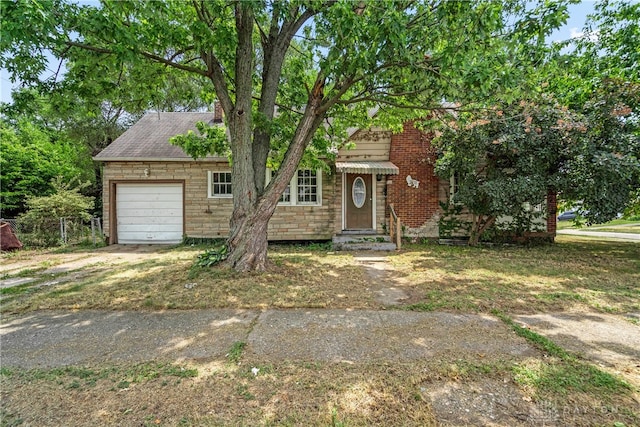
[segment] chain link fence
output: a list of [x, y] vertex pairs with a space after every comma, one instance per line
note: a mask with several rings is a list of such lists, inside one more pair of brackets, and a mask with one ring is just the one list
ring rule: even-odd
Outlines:
[[9, 224], [14, 233], [24, 246], [29, 247], [48, 247], [64, 245], [86, 245], [101, 246], [104, 242], [104, 238], [102, 228], [101, 218], [94, 217], [89, 220], [85, 220], [80, 218], [51, 218], [37, 224], [30, 224], [26, 223], [19, 218], [9, 219], [2, 218], [1, 221]]

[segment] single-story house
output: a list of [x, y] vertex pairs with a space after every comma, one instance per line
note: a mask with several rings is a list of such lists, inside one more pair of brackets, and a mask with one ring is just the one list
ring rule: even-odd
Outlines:
[[[439, 222], [442, 212], [439, 202], [448, 200], [451, 184], [449, 180], [439, 179], [434, 172], [436, 154], [430, 143], [430, 136], [418, 130], [410, 123], [406, 123], [402, 132], [395, 134], [383, 129], [357, 130], [350, 136], [356, 148], [340, 150], [330, 173], [320, 170], [298, 170], [284, 194], [269, 224], [268, 237], [272, 241], [295, 240], [330, 240], [338, 236], [350, 234], [380, 236], [388, 235], [391, 204], [402, 225], [402, 232], [405, 237], [439, 238]], [[179, 243], [184, 237], [199, 238], [222, 238], [228, 235], [232, 205], [231, 168], [227, 158], [213, 156], [195, 160], [178, 147], [168, 143], [171, 137], [195, 129], [198, 121], [221, 123], [221, 117], [209, 112], [168, 113], [148, 113], [93, 159], [103, 163], [103, 210], [104, 232], [110, 244], [161, 243]], [[545, 233], [555, 234], [555, 198], [548, 200], [550, 208]]]

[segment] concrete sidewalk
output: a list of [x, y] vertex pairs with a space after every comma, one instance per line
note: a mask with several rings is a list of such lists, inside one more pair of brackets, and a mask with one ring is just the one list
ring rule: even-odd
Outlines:
[[626, 240], [636, 241], [640, 242], [640, 234], [630, 233], [615, 232], [597, 231], [577, 230], [571, 229], [565, 229], [563, 230], [557, 230], [557, 234], [571, 235], [584, 236], [606, 238]]
[[538, 354], [525, 340], [517, 336], [502, 322], [490, 316], [443, 313], [422, 313], [399, 311], [315, 310], [268, 310], [263, 312], [246, 310], [214, 310], [151, 312], [116, 312], [94, 311], [68, 312], [40, 312], [15, 319], [0, 325], [1, 355], [2, 366], [27, 368], [151, 361], [204, 361], [224, 357], [235, 341], [246, 342], [245, 354], [267, 360], [348, 361], [475, 359], [479, 357], [496, 357], [521, 358]]
[[[501, 321], [491, 316], [434, 312], [427, 313], [400, 311], [296, 309], [292, 310], [203, 310], [152, 312], [66, 311], [34, 313], [15, 318], [0, 324], [0, 353], [2, 366], [28, 368], [149, 361], [196, 362], [223, 358], [235, 342], [246, 342], [245, 355], [263, 360], [348, 361], [475, 360], [480, 357], [518, 359], [539, 355], [538, 351]], [[617, 365], [634, 366], [640, 358], [640, 327], [619, 317], [600, 313], [574, 314], [557, 313], [544, 315], [519, 316], [514, 319], [536, 331], [599, 363]], [[602, 347], [607, 351], [595, 351]]]

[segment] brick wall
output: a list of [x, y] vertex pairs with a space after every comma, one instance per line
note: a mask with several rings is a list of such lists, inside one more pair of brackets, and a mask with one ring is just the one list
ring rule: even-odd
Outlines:
[[[434, 173], [434, 167], [436, 156], [430, 144], [431, 136], [416, 129], [410, 121], [404, 125], [402, 132], [391, 136], [390, 159], [400, 170], [400, 175], [390, 176], [387, 182], [387, 195], [388, 203], [393, 203], [396, 212], [405, 228], [405, 236], [438, 237], [437, 223], [440, 216], [439, 200], [446, 196], [446, 190], [441, 181]], [[418, 188], [410, 187], [407, 183], [407, 175], [420, 182]]]
[[[208, 171], [230, 171], [229, 163], [205, 161], [192, 162], [107, 162], [104, 167], [103, 188], [103, 216], [104, 232], [107, 238], [110, 234], [110, 217], [112, 213], [110, 193], [113, 183], [122, 182], [131, 182], [152, 183], [156, 181], [184, 181], [184, 212], [185, 234], [189, 237], [218, 238], [227, 237], [229, 230], [229, 221], [233, 207], [233, 200], [229, 198], [208, 198]], [[331, 239], [334, 229], [334, 221], [340, 200], [336, 197], [335, 177], [324, 174], [322, 182], [322, 206], [278, 206], [270, 222], [268, 230], [270, 240], [312, 240]], [[147, 169], [148, 175], [144, 176]]]
[[552, 191], [548, 191], [547, 196], [547, 233], [548, 233], [554, 236], [556, 235], [557, 227], [557, 194]]

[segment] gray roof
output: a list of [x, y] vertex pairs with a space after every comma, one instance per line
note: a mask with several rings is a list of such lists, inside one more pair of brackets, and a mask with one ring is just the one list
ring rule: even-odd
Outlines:
[[179, 147], [170, 144], [169, 139], [174, 136], [186, 133], [190, 130], [196, 131], [196, 123], [201, 121], [213, 123], [213, 112], [153, 112], [145, 115], [137, 122], [97, 155], [93, 159], [100, 161], [193, 161], [192, 157], [188, 155]]

